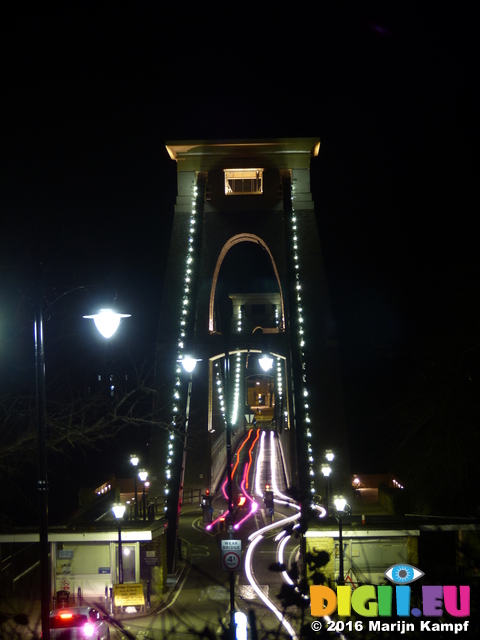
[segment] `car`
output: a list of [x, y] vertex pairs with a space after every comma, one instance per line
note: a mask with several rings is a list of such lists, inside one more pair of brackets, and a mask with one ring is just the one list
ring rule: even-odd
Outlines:
[[82, 606], [68, 607], [59, 609], [55, 609], [50, 612], [50, 634], [51, 640], [109, 640], [110, 636], [109, 626], [107, 622], [109, 618], [93, 606]]

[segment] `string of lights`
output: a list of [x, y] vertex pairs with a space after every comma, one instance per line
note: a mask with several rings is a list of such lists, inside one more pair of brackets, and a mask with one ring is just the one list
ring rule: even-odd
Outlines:
[[242, 357], [241, 353], [237, 352], [236, 356], [235, 367], [235, 378], [234, 395], [234, 399], [231, 417], [231, 422], [233, 428], [236, 424], [238, 415], [239, 402], [240, 386], [240, 380], [242, 364]]
[[185, 405], [181, 390], [181, 361], [187, 355], [186, 350], [187, 335], [193, 311], [192, 306], [192, 285], [195, 249], [196, 216], [198, 188], [195, 183], [192, 188], [191, 212], [189, 221], [188, 244], [186, 254], [183, 292], [179, 316], [179, 333], [177, 343], [177, 355], [174, 380], [172, 409], [171, 430], [168, 442], [165, 475], [166, 480], [164, 489], [166, 500], [164, 509], [166, 513], [170, 507], [175, 505], [169, 505], [168, 497], [170, 493], [170, 482], [172, 478], [172, 471], [175, 455], [174, 440], [178, 425], [179, 416], [181, 412], [179, 408]]
[[225, 398], [223, 386], [223, 382], [218, 361], [215, 365], [215, 385], [217, 392], [218, 400], [220, 407], [220, 409], [225, 427], [227, 426], [226, 415]]
[[276, 396], [275, 401], [277, 405], [278, 402], [278, 408], [276, 411], [279, 420], [284, 421], [283, 410], [281, 415], [279, 412], [283, 407], [283, 385], [282, 364], [282, 360], [279, 356], [276, 359]]
[[308, 471], [310, 479], [310, 488], [312, 496], [316, 493], [315, 488], [315, 477], [313, 451], [311, 444], [312, 433], [310, 427], [309, 403], [308, 398], [309, 394], [307, 383], [305, 356], [306, 341], [305, 337], [303, 308], [302, 303], [302, 287], [300, 275], [301, 274], [298, 246], [298, 219], [295, 210], [295, 186], [291, 183], [291, 214], [290, 225], [292, 237], [293, 259], [293, 265], [295, 276], [295, 287], [297, 308], [298, 330], [298, 338], [301, 358], [302, 376], [302, 393], [304, 412], [305, 432], [308, 439], [308, 460], [309, 466]]

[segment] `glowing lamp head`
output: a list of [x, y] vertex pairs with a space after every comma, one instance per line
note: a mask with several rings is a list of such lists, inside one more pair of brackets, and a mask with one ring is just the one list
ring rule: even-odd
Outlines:
[[126, 506], [123, 504], [117, 503], [112, 506], [112, 509], [115, 519], [119, 520], [123, 518], [125, 512]]
[[327, 450], [326, 453], [326, 458], [328, 462], [332, 462], [334, 459], [334, 454], [331, 450]]
[[95, 631], [94, 625], [90, 624], [92, 623], [88, 623], [83, 626], [83, 630], [85, 637], [89, 638], [93, 636]]
[[146, 482], [148, 476], [148, 472], [145, 470], [140, 470], [138, 474], [139, 478], [142, 482]]
[[196, 366], [197, 360], [189, 356], [187, 356], [181, 360], [181, 363], [185, 371], [189, 373], [193, 372]]
[[261, 367], [265, 372], [271, 369], [273, 365], [273, 358], [272, 358], [265, 354], [262, 354], [261, 358], [259, 358], [259, 362]]
[[96, 314], [84, 316], [84, 318], [93, 319], [99, 332], [107, 339], [113, 336], [117, 329], [122, 318], [131, 317], [130, 314], [120, 314], [110, 309], [102, 309]]
[[330, 476], [331, 472], [331, 468], [327, 465], [322, 465], [322, 466], [321, 470], [323, 475], [326, 477]]
[[131, 464], [135, 467], [138, 465], [139, 461], [139, 460], [138, 456], [134, 455], [132, 455], [130, 459]]
[[337, 511], [337, 512], [341, 513], [345, 511], [345, 508], [347, 503], [346, 499], [340, 496], [334, 499], [334, 504]]

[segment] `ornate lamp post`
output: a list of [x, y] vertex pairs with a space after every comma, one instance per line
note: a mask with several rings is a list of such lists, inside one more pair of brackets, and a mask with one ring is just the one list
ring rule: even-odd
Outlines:
[[329, 491], [330, 475], [332, 470], [330, 466], [327, 464], [322, 464], [321, 471], [325, 479], [325, 508], [327, 512], [326, 516], [328, 516], [329, 504]]
[[336, 514], [336, 518], [339, 524], [339, 577], [337, 581], [337, 585], [344, 585], [344, 566], [343, 547], [342, 524], [342, 517], [345, 511], [347, 503], [346, 499], [341, 496], [336, 496], [334, 499], [334, 504], [337, 512]]
[[[84, 287], [79, 287], [67, 291], [56, 299], [44, 309], [43, 304], [43, 291], [40, 277], [36, 293], [34, 327], [36, 387], [37, 429], [38, 457], [38, 476], [37, 487], [39, 498], [39, 534], [41, 623], [43, 640], [50, 640], [50, 630], [49, 623], [51, 588], [49, 565], [48, 517], [48, 484], [47, 461], [46, 418], [46, 391], [45, 354], [43, 336], [43, 319], [47, 312], [59, 299], [68, 294]], [[97, 327], [104, 337], [112, 337], [119, 325], [122, 318], [130, 316], [126, 314], [118, 314], [112, 310], [103, 309], [97, 314], [85, 317], [94, 319]], [[104, 323], [107, 315], [110, 321]], [[108, 323], [109, 329], [105, 328]]]
[[126, 507], [120, 503], [115, 503], [112, 508], [113, 514], [118, 526], [118, 558], [119, 580], [119, 584], [123, 584], [123, 555], [122, 550], [121, 527], [121, 523], [123, 519]]
[[139, 471], [138, 475], [140, 479], [143, 484], [143, 498], [142, 502], [143, 508], [143, 517], [144, 523], [146, 520], [146, 505], [145, 490], [145, 486], [148, 476], [148, 472], [144, 469], [143, 469]]
[[134, 519], [137, 520], [138, 518], [138, 508], [137, 485], [137, 475], [136, 468], [139, 462], [139, 457], [135, 455], [131, 455], [130, 462], [134, 468], [134, 496], [135, 500], [134, 509]]

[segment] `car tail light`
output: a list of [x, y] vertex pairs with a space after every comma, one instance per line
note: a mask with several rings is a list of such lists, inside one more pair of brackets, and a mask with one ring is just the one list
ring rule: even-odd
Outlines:
[[95, 630], [93, 625], [89, 623], [86, 623], [83, 628], [85, 636], [89, 638], [89, 637], [93, 636]]

